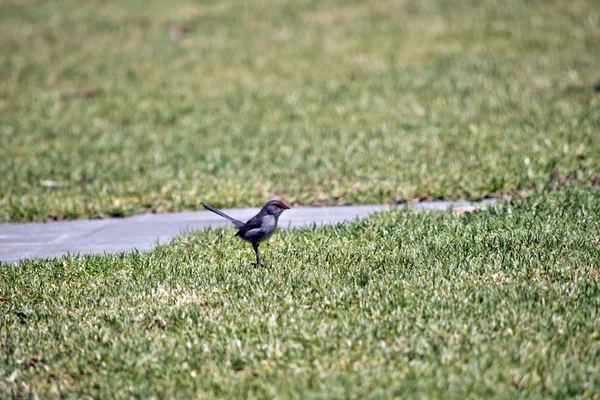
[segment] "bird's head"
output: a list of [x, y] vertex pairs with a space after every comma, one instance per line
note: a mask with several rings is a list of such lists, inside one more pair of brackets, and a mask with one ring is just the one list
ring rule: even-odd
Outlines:
[[291, 209], [288, 205], [281, 201], [277, 200], [272, 200], [268, 202], [267, 202], [263, 208], [263, 210], [267, 212], [269, 214], [274, 215], [278, 217], [284, 210]]

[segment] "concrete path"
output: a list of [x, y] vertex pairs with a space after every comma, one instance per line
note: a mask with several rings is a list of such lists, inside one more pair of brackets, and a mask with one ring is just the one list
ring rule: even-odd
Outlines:
[[[10, 263], [29, 258], [50, 258], [68, 254], [98, 254], [128, 252], [136, 249], [140, 251], [150, 250], [158, 243], [167, 243], [175, 236], [195, 230], [201, 230], [208, 227], [233, 226], [229, 222], [208, 211], [198, 211], [163, 214], [145, 214], [119, 219], [66, 221], [45, 223], [8, 224], [0, 224], [0, 262]], [[345, 222], [365, 217], [374, 212], [386, 210], [404, 205], [376, 205], [371, 206], [316, 207], [294, 208], [282, 214], [279, 225], [283, 229]], [[479, 203], [440, 201], [427, 201], [408, 205], [416, 209], [435, 210], [459, 209], [466, 207], [483, 207], [497, 203], [493, 198]], [[237, 219], [244, 221], [256, 214], [258, 209], [235, 209], [223, 210], [228, 214]]]

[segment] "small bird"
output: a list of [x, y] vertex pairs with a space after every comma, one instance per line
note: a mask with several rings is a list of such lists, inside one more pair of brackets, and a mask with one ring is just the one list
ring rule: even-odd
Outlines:
[[260, 243], [269, 239], [273, 234], [277, 227], [278, 219], [283, 211], [291, 208], [283, 202], [278, 200], [271, 200], [264, 205], [257, 215], [253, 217], [245, 223], [233, 218], [205, 203], [201, 202], [202, 206], [211, 211], [232, 222], [240, 230], [235, 234], [247, 242], [251, 243], [256, 254], [256, 265], [263, 265], [258, 249]]

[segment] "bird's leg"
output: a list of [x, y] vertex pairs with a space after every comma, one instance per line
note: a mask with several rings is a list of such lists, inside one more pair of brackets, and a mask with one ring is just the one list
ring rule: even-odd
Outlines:
[[263, 265], [263, 263], [260, 257], [258, 249], [259, 245], [258, 243], [253, 243], [253, 248], [256, 254], [256, 262], [255, 266], [262, 265]]

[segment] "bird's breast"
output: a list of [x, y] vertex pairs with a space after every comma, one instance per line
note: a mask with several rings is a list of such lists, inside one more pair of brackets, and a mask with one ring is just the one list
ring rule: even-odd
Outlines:
[[272, 215], [267, 215], [269, 216], [265, 216], [263, 220], [263, 225], [264, 229], [269, 230], [275, 230], [275, 229], [277, 225], [277, 219], [276, 217]]

